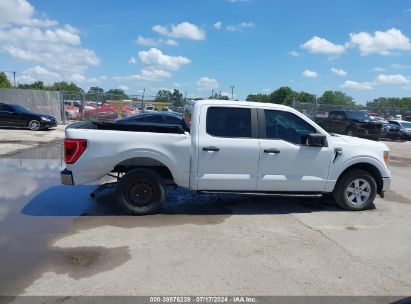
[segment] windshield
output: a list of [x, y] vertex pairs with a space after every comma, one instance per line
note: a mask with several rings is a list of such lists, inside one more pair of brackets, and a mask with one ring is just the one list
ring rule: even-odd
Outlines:
[[371, 120], [370, 116], [367, 113], [363, 112], [347, 112], [347, 116], [349, 119], [364, 120]]
[[13, 108], [21, 113], [30, 114], [34, 113], [30, 110], [20, 105], [16, 104], [15, 104], [11, 106], [13, 107]]
[[403, 128], [411, 128], [411, 122], [402, 122], [400, 123]]

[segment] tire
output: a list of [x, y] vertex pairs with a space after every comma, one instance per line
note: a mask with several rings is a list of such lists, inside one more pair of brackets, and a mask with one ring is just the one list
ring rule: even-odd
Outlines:
[[377, 192], [377, 185], [373, 176], [366, 171], [359, 169], [354, 169], [349, 171], [339, 178], [333, 193], [333, 197], [338, 206], [346, 210], [357, 211], [369, 209], [373, 207], [373, 203]]
[[28, 128], [33, 131], [37, 131], [41, 129], [41, 123], [37, 120], [31, 120], [28, 125]]
[[165, 199], [166, 194], [165, 187], [162, 177], [154, 171], [147, 169], [136, 169], [125, 174], [120, 181], [117, 188], [117, 199], [120, 206], [128, 213], [132, 215], [143, 215], [152, 214], [158, 211]]

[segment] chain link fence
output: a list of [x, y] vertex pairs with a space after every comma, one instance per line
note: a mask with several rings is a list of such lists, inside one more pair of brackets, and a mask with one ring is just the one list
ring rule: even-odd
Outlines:
[[112, 122], [118, 119], [124, 118], [140, 114], [140, 113], [150, 111], [167, 111], [182, 112], [184, 108], [183, 106], [178, 107], [174, 105], [172, 100], [160, 100], [156, 99], [156, 96], [144, 95], [131, 95], [111, 94], [103, 93], [63, 92], [63, 95], [65, 114], [68, 120], [94, 121], [105, 122]]

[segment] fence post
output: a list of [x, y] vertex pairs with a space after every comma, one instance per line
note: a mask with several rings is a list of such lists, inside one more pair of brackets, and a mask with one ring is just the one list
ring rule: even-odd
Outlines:
[[295, 109], [296, 107], [296, 100], [293, 98], [291, 102], [291, 107]]
[[83, 91], [81, 94], [81, 105], [80, 112], [81, 110], [80, 116], [80, 120], [83, 121], [84, 119], [84, 112], [85, 98], [85, 94]]
[[64, 91], [62, 88], [60, 91], [60, 95], [61, 111], [61, 115], [63, 124], [66, 124], [66, 115], [65, 111], [64, 96]]
[[318, 103], [317, 96], [315, 96], [314, 99], [314, 118], [317, 117], [318, 109]]

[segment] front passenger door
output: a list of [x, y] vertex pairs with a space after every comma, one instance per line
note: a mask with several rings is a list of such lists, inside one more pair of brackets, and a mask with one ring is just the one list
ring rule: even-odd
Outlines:
[[260, 150], [259, 171], [257, 183], [257, 191], [278, 192], [276, 191], [293, 192], [297, 191], [314, 192], [319, 192], [323, 191], [328, 177], [329, 167], [331, 160], [331, 149], [328, 147], [313, 147], [305, 145], [307, 134], [316, 133], [316, 129], [307, 122], [293, 113], [287, 111], [275, 110], [264, 110], [259, 112], [260, 146]]

